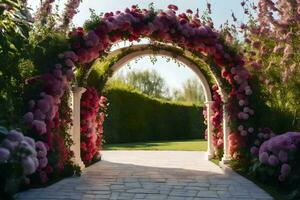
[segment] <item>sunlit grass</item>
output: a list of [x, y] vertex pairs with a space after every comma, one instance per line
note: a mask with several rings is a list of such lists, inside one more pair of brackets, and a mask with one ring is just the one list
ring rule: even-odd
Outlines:
[[105, 144], [104, 146], [104, 150], [172, 150], [193, 151], [206, 151], [207, 149], [207, 141], [203, 139], [194, 139], [196, 140], [176, 141], [159, 141], [147, 142], [133, 143], [113, 144]]

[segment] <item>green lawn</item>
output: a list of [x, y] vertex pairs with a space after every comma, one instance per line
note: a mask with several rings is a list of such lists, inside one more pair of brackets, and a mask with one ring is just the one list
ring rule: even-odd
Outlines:
[[157, 141], [149, 142], [133, 143], [113, 144], [104, 144], [104, 150], [173, 150], [194, 151], [206, 151], [207, 149], [207, 143], [208, 142], [203, 139], [194, 139], [196, 140], [176, 141]]

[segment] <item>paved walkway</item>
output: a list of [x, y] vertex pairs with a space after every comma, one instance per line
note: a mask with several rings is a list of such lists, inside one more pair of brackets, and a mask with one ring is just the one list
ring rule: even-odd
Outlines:
[[46, 188], [40, 189], [32, 189], [17, 195], [17, 199], [24, 200], [75, 199], [83, 199], [87, 200], [100, 199], [147, 199], [158, 200], [162, 199], [179, 200], [215, 200], [219, 199], [234, 200], [266, 200], [272, 199], [270, 196], [251, 182], [236, 174], [225, 175], [219, 167], [206, 160], [204, 152], [168, 151], [105, 151], [103, 154], [103, 161], [97, 163], [86, 169], [81, 177], [68, 178]]

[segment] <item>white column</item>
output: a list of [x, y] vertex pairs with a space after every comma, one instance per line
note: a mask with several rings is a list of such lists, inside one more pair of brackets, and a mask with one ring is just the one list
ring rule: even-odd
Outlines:
[[80, 102], [82, 94], [86, 91], [86, 89], [82, 87], [76, 87], [72, 88], [72, 96], [71, 94], [72, 100], [71, 99], [72, 107], [72, 115], [73, 125], [71, 128], [72, 137], [73, 141], [74, 144], [72, 145], [71, 149], [74, 153], [74, 160], [75, 164], [78, 164], [82, 170], [85, 166], [81, 159], [80, 146]]
[[211, 120], [212, 114], [213, 116], [213, 112], [211, 108], [211, 107], [214, 101], [208, 101], [204, 103], [206, 104], [207, 119], [207, 146], [208, 144], [207, 149], [206, 155], [207, 153], [207, 159], [210, 159], [214, 157], [214, 149], [212, 139], [213, 130], [213, 126]]
[[230, 132], [230, 128], [228, 124], [229, 117], [228, 116], [226, 107], [226, 103], [224, 103], [223, 108], [223, 139], [224, 153], [222, 159], [222, 163], [226, 164], [227, 163], [231, 160], [231, 157], [229, 153], [229, 146], [228, 137]]

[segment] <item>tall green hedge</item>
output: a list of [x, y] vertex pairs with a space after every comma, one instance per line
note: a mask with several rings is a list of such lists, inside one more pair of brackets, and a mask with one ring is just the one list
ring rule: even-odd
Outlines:
[[104, 123], [104, 136], [106, 143], [116, 143], [137, 142], [161, 140], [174, 140], [189, 139], [204, 138], [205, 126], [202, 112], [203, 108], [198, 105], [186, 105], [182, 103], [175, 103], [152, 98], [142, 94], [139, 92], [123, 88], [113, 88], [113, 87], [106, 90], [106, 95], [109, 101], [108, 116]]

